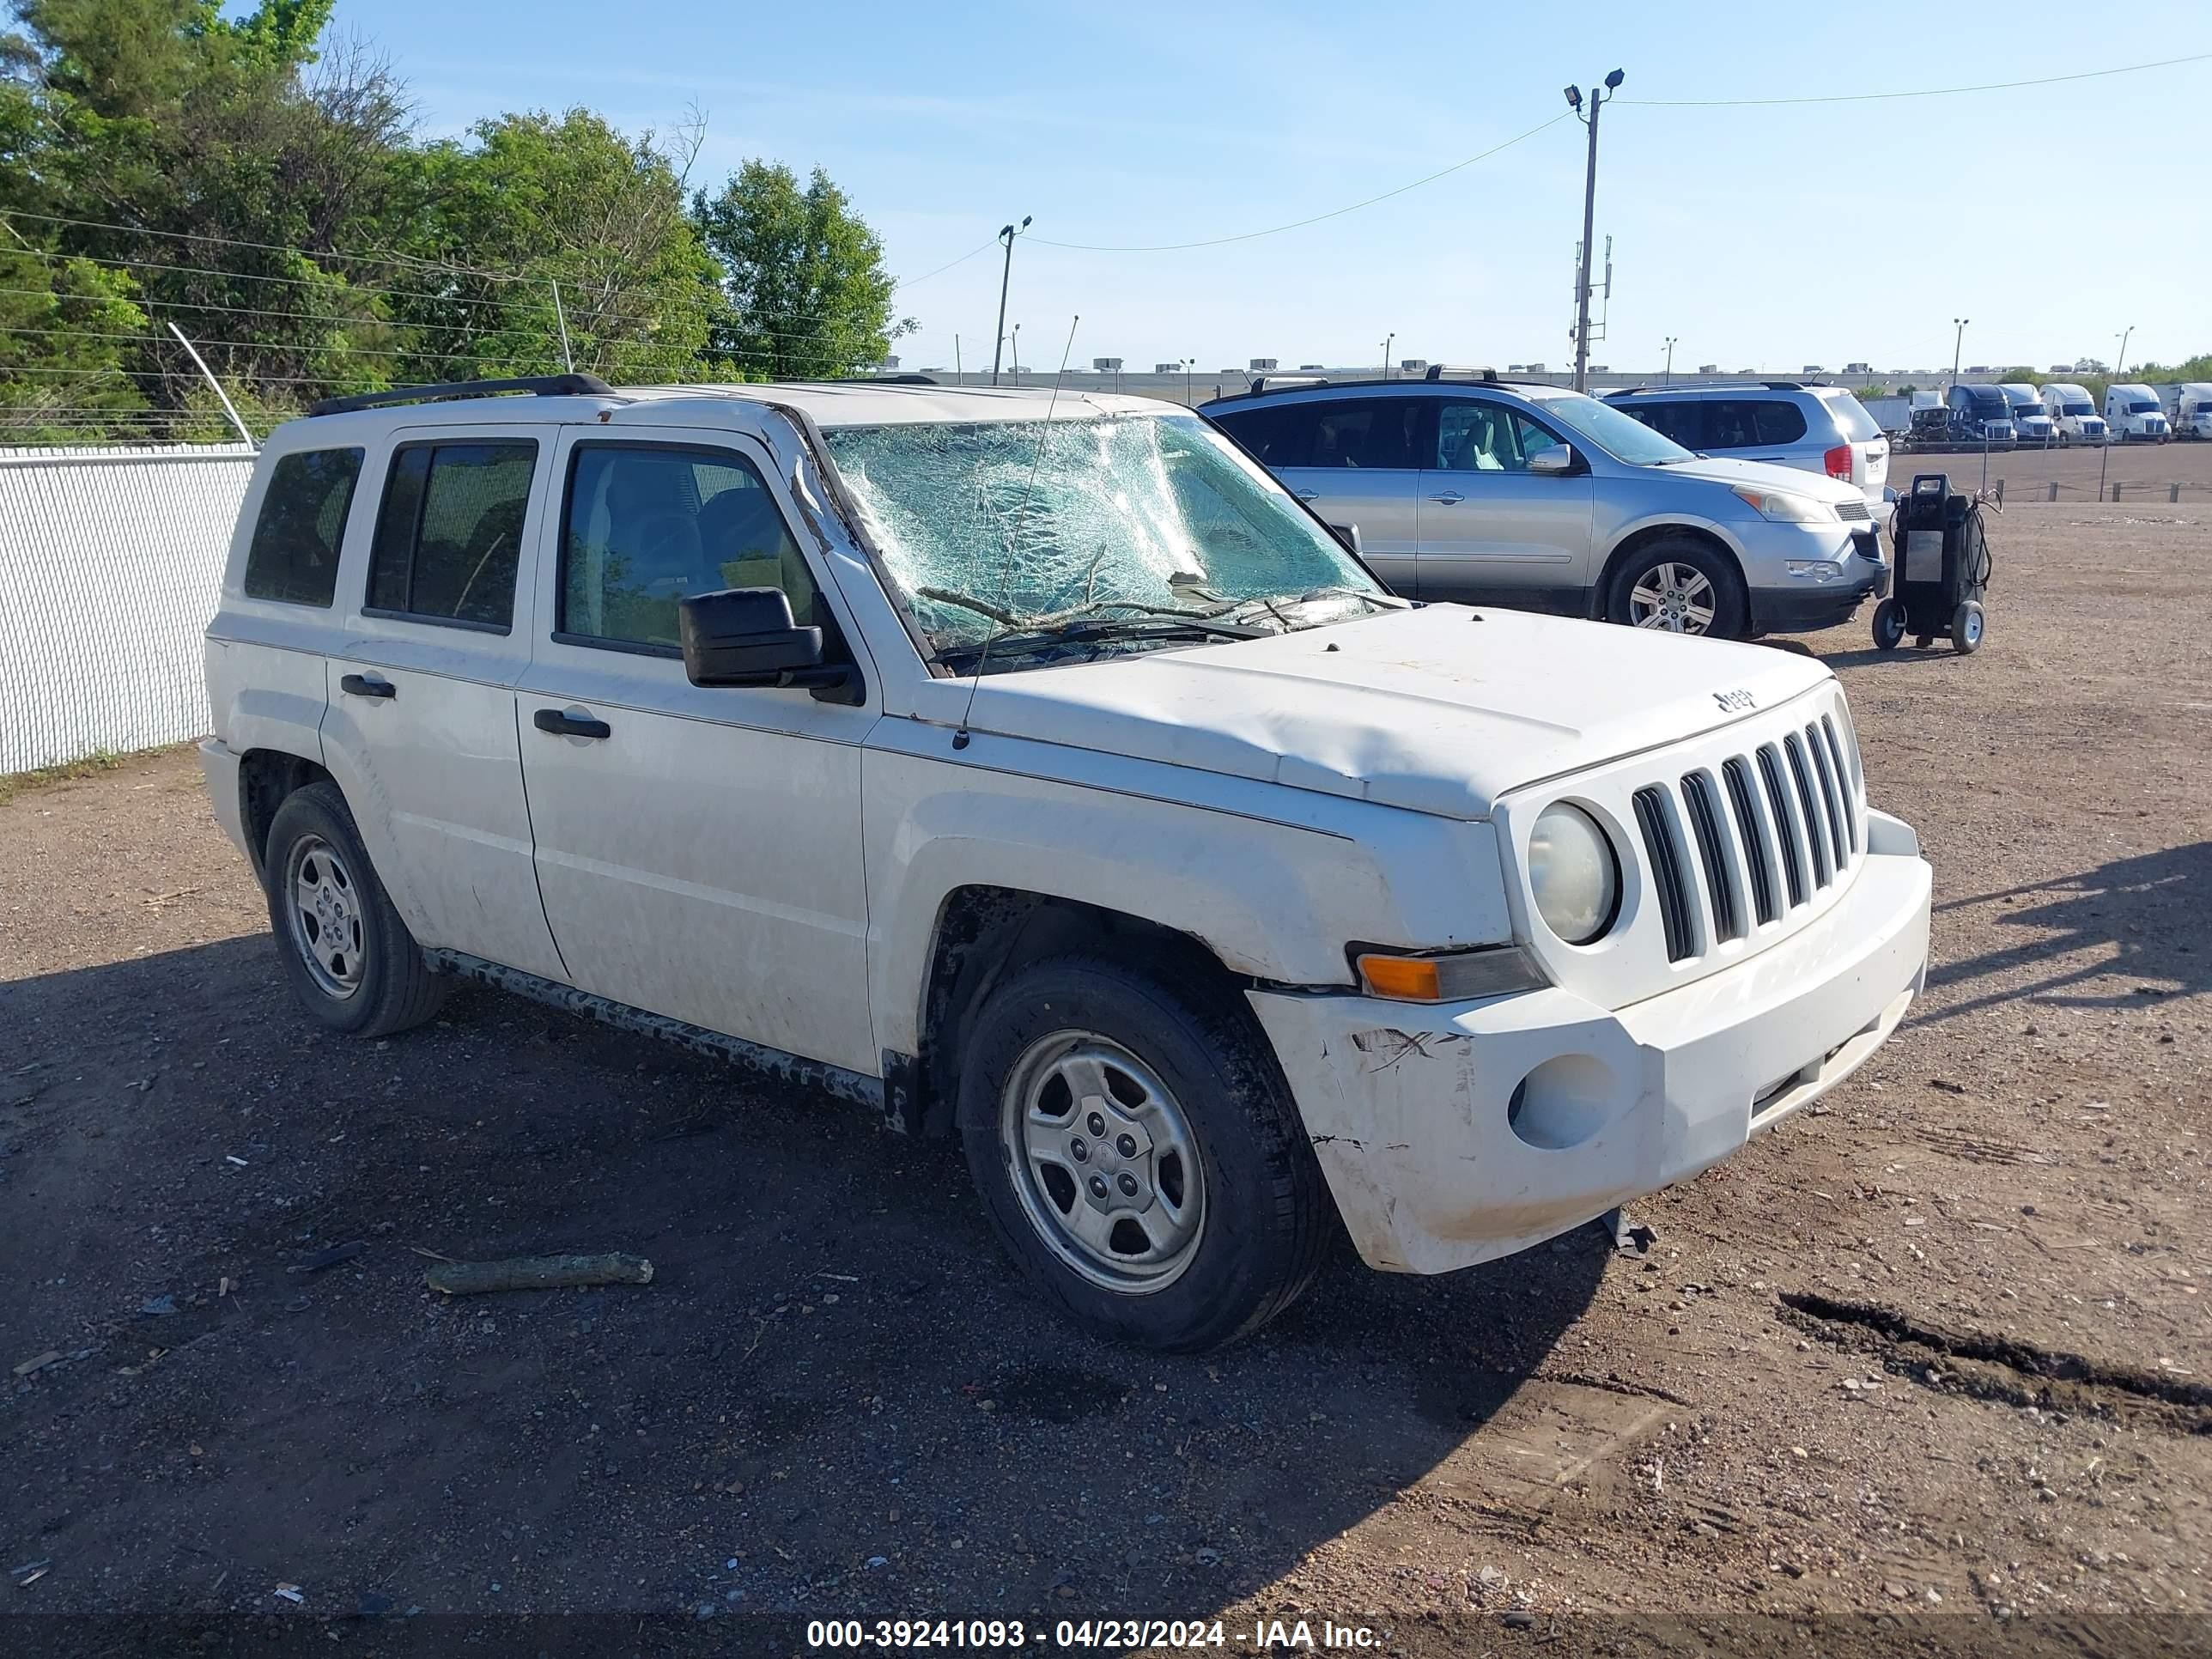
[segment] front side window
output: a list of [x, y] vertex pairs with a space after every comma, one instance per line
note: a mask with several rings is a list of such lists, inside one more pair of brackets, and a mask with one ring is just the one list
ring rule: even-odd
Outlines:
[[1529, 458], [1543, 450], [1558, 447], [1558, 439], [1526, 417], [1499, 404], [1479, 401], [1447, 401], [1439, 408], [1435, 466], [1447, 471], [1519, 473], [1528, 471]]
[[328, 608], [332, 603], [343, 530], [365, 453], [355, 447], [299, 453], [282, 457], [273, 466], [249, 547], [242, 586], [249, 597]]
[[762, 476], [746, 458], [732, 451], [668, 446], [582, 443], [574, 452], [563, 518], [557, 632], [574, 642], [604, 642], [675, 649], [680, 647], [678, 604], [688, 595], [742, 587], [776, 587], [787, 593], [797, 626], [829, 626], [811, 572]]
[[1273, 631], [1394, 607], [1357, 561], [1279, 486], [1196, 416], [1139, 415], [1000, 422], [909, 424], [830, 428], [826, 441], [893, 581], [940, 657], [975, 649], [984, 639], [1094, 617], [1150, 626], [1192, 617]]
[[501, 441], [410, 445], [394, 453], [371, 556], [366, 610], [398, 617], [506, 631], [511, 625], [524, 523], [538, 451], [534, 441]]

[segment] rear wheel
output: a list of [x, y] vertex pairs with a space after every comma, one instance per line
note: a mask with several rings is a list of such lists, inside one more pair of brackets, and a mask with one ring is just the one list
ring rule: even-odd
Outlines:
[[1904, 638], [1906, 624], [1903, 605], [1895, 596], [1884, 598], [1878, 605], [1872, 617], [1872, 634], [1875, 647], [1885, 652], [1897, 649]]
[[967, 1160], [996, 1233], [1030, 1281], [1078, 1321], [1104, 1335], [1164, 1350], [1214, 1347], [1258, 1328], [1295, 1301], [1316, 1272], [1330, 1217], [1326, 1189], [1279, 1069], [1246, 1009], [1176, 963], [1159, 958], [1137, 965], [1085, 955], [1044, 959], [1019, 970], [993, 993], [976, 1018], [962, 1067], [958, 1109]]
[[1979, 648], [1984, 635], [1984, 620], [1983, 607], [1976, 601], [1967, 600], [1962, 602], [1954, 612], [1950, 629], [1950, 636], [1955, 650], [1961, 654], [1972, 654]]
[[338, 787], [325, 781], [298, 790], [282, 802], [271, 823], [264, 863], [264, 887], [272, 925], [288, 979], [302, 1006], [319, 1024], [348, 1035], [380, 1037], [428, 1020], [444, 1000], [447, 982], [430, 973], [427, 960], [380, 882]]
[[1613, 577], [1607, 599], [1607, 617], [1614, 623], [1656, 630], [1741, 639], [1748, 632], [1748, 613], [1741, 578], [1729, 557], [1688, 537], [1668, 537], [1645, 545], [1626, 559]]

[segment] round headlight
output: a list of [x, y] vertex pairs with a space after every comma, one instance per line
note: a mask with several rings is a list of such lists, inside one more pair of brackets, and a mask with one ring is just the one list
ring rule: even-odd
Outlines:
[[1553, 933], [1572, 945], [1588, 944], [1599, 937], [1613, 921], [1621, 889], [1618, 865], [1609, 840], [1589, 813], [1573, 805], [1559, 802], [1544, 810], [1533, 827], [1528, 845], [1528, 877], [1537, 909]]

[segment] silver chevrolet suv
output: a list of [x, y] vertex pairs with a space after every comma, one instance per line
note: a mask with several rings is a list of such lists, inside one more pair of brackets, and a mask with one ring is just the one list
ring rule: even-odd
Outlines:
[[1613, 407], [1569, 390], [1437, 365], [1423, 380], [1352, 382], [1261, 376], [1249, 392], [1203, 405], [1206, 413], [1331, 525], [1356, 527], [1366, 562], [1400, 594], [1421, 600], [1498, 604], [1603, 618], [1642, 627], [1735, 638], [1823, 629], [1847, 620], [1863, 599], [1888, 589], [1873, 510], [1861, 486], [1781, 466], [1698, 455]]

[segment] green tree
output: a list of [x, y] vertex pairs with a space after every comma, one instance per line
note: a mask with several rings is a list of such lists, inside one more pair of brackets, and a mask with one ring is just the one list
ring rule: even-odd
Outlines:
[[[387, 68], [358, 47], [318, 54], [332, 0], [265, 0], [242, 18], [225, 19], [220, 0], [15, 0], [21, 28], [0, 52], [0, 214], [13, 209], [18, 229], [51, 230], [55, 251], [131, 273], [148, 315], [207, 341], [214, 366], [261, 385], [272, 400], [378, 381], [380, 358], [367, 353], [380, 314], [374, 296], [355, 291], [379, 269], [349, 270], [343, 254], [377, 240], [408, 172], [406, 106]], [[130, 355], [130, 368], [151, 404], [180, 408], [199, 379], [187, 356], [157, 329]]]
[[746, 378], [776, 380], [835, 377], [882, 362], [893, 341], [917, 326], [912, 319], [895, 320], [891, 304], [896, 283], [884, 267], [881, 242], [823, 170], [816, 167], [804, 190], [790, 167], [750, 160], [711, 198], [702, 191], [693, 205], [707, 245], [720, 263], [727, 309], [714, 330], [714, 349]]
[[21, 238], [0, 250], [0, 444], [95, 442], [116, 428], [134, 425], [145, 401], [124, 369], [132, 340], [148, 327], [145, 314], [131, 299], [133, 285], [125, 274], [48, 252]]
[[510, 114], [477, 124], [468, 143], [435, 143], [421, 155], [421, 203], [406, 248], [421, 267], [397, 280], [408, 292], [388, 296], [388, 313], [405, 343], [400, 369], [407, 380], [434, 380], [554, 373], [564, 365], [560, 326], [564, 317], [575, 368], [618, 381], [695, 380], [720, 301], [714, 264], [685, 211], [687, 146], [665, 149], [651, 132], [629, 138], [590, 111], [574, 108], [557, 118], [544, 112]]

